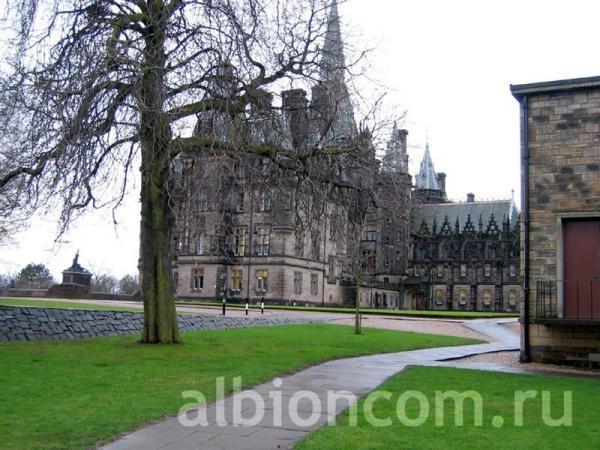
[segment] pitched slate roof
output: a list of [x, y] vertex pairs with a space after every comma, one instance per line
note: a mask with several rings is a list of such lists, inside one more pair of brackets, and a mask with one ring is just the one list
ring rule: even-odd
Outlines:
[[477, 229], [481, 217], [484, 229], [487, 227], [492, 215], [499, 226], [508, 218], [513, 226], [517, 224], [519, 219], [519, 212], [513, 200], [509, 199], [508, 200], [464, 202], [433, 204], [422, 205], [415, 208], [414, 222], [414, 226], [418, 228], [424, 221], [431, 230], [435, 221], [438, 230], [440, 230], [447, 216], [450, 224], [454, 228], [457, 218], [462, 231], [470, 216], [472, 222]]

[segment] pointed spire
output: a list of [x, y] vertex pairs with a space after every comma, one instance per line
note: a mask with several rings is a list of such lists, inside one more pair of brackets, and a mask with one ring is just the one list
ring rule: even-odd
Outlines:
[[346, 67], [337, 0], [333, 0], [327, 22], [327, 28], [321, 53], [320, 82], [312, 88], [312, 106], [322, 125], [321, 136], [325, 141], [325, 145], [341, 140], [355, 138], [359, 132], [355, 120], [353, 108], [348, 88], [345, 82]]
[[338, 9], [337, 0], [332, 0], [330, 11], [327, 23], [327, 28], [324, 42], [322, 50], [321, 71], [321, 81], [331, 81], [344, 82], [345, 63], [344, 48], [341, 31], [339, 10]]
[[427, 142], [424, 155], [420, 166], [420, 170], [416, 177], [415, 185], [417, 189], [438, 190], [440, 189], [437, 179], [437, 175], [434, 168], [433, 163], [431, 156], [429, 147], [429, 143]]

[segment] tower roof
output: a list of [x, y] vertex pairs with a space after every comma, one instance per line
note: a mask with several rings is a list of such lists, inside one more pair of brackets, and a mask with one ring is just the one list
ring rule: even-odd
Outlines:
[[424, 155], [420, 165], [420, 170], [416, 177], [415, 183], [416, 189], [433, 190], [438, 190], [440, 189], [437, 178], [430, 152], [429, 144], [427, 142]]

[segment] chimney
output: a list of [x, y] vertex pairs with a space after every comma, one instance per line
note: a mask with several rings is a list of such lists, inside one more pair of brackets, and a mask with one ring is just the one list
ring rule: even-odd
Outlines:
[[468, 193], [467, 196], [467, 203], [474, 203], [475, 201], [475, 195], [472, 193]]
[[446, 173], [440, 172], [438, 173], [437, 174], [437, 178], [439, 189], [442, 191], [444, 199], [446, 196]]
[[283, 108], [288, 118], [292, 135], [293, 144], [295, 148], [303, 147], [307, 139], [309, 130], [308, 115], [307, 116], [308, 107], [307, 92], [301, 89], [295, 89], [282, 92], [282, 98]]
[[400, 143], [401, 150], [405, 153], [407, 152], [407, 137], [409, 133], [407, 129], [402, 129], [398, 131], [398, 136]]

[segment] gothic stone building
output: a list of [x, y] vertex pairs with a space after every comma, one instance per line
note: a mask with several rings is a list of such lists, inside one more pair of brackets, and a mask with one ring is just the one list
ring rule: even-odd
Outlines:
[[[512, 201], [486, 202], [449, 203], [446, 199], [444, 173], [435, 173], [428, 146], [414, 186], [408, 169], [407, 132], [395, 126], [384, 154], [379, 159], [372, 144], [363, 145], [359, 167], [347, 161], [339, 169], [345, 179], [375, 187], [384, 192], [383, 199], [394, 207], [369, 210], [358, 235], [352, 234], [353, 214], [347, 207], [327, 199], [299, 197], [294, 177], [281, 176], [268, 158], [249, 156], [243, 161], [230, 161], [204, 150], [182, 155], [176, 171], [179, 175], [176, 191], [177, 229], [175, 258], [173, 262], [177, 293], [180, 298], [200, 300], [226, 299], [236, 302], [264, 300], [268, 303], [350, 305], [355, 303], [357, 279], [360, 285], [360, 302], [363, 307], [511, 311], [516, 309], [520, 296], [518, 285], [518, 214]], [[242, 117], [212, 111], [198, 115], [195, 136], [217, 136], [224, 141], [243, 141], [258, 144], [273, 143], [294, 152], [312, 145], [335, 145], [360, 138], [344, 79], [344, 56], [337, 5], [333, 2], [322, 52], [322, 78], [312, 89], [310, 100], [304, 90], [283, 91], [281, 113], [271, 109], [271, 95], [265, 92], [258, 93], [251, 110]], [[222, 67], [214, 82], [213, 93], [236, 89], [228, 80], [233, 67]], [[360, 276], [352, 269], [359, 266]], [[327, 168], [330, 161], [318, 165]]]

